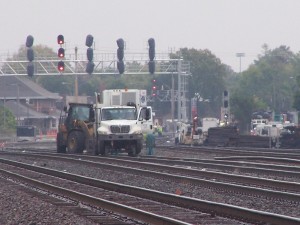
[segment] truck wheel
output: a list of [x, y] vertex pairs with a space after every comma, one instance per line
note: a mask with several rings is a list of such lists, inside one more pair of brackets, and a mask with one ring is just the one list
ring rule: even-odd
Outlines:
[[132, 146], [128, 153], [129, 156], [133, 156], [133, 157], [137, 156], [137, 145], [136, 144]]
[[82, 132], [78, 131], [74, 131], [70, 133], [68, 137], [68, 141], [67, 146], [69, 154], [70, 153], [82, 153], [84, 148], [84, 134]]
[[100, 141], [98, 147], [99, 145], [99, 148], [98, 152], [103, 156], [109, 155], [108, 154], [108, 147], [106, 146], [105, 145], [104, 141]]
[[56, 139], [57, 147], [57, 153], [66, 153], [66, 145], [63, 144], [63, 134], [59, 132], [57, 134], [57, 141]]
[[143, 143], [141, 142], [137, 142], [136, 149], [136, 153], [137, 155], [141, 153], [143, 147]]
[[99, 144], [97, 143], [95, 147], [94, 154], [95, 156], [99, 155]]

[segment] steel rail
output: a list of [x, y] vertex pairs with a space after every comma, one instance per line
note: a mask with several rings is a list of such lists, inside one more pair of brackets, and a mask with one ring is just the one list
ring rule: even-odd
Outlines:
[[[180, 167], [163, 165], [155, 163], [147, 163], [135, 162], [128, 159], [127, 160], [123, 160], [115, 158], [101, 158], [101, 162], [106, 161], [113, 161], [122, 163], [122, 165], [127, 162], [132, 166], [134, 162], [136, 165], [143, 166], [147, 166], [162, 170], [169, 170], [172, 172], [184, 173], [190, 176], [201, 176], [217, 179], [225, 179], [240, 183], [246, 183], [256, 185], [267, 186], [277, 188], [286, 189], [294, 191], [300, 191], [300, 183], [294, 182], [285, 182], [276, 180], [240, 175], [235, 175], [221, 172], [203, 171], [198, 169], [186, 168], [182, 168]], [[112, 167], [110, 168], [118, 169], [119, 166], [117, 167], [113, 165], [97, 162], [98, 164], [106, 167], [107, 168]], [[68, 160], [71, 158], [67, 158], [63, 156], [59, 159], [63, 159]], [[87, 157], [88, 159], [90, 156], [81, 155], [81, 158]], [[58, 156], [54, 156], [46, 155], [53, 158]], [[89, 160], [88, 163], [92, 163]], [[132, 170], [136, 170], [134, 167]], [[125, 168], [128, 170], [128, 167]], [[73, 156], [78, 157], [79, 156]], [[143, 171], [146, 172], [148, 171]]]
[[[166, 159], [161, 158], [157, 159], [152, 157], [143, 158], [145, 157], [140, 157], [138, 158], [134, 158], [129, 160], [134, 161], [147, 162], [158, 163], [173, 164], [186, 166], [193, 167], [199, 167], [215, 169], [235, 170], [235, 171], [247, 173], [261, 173], [273, 175], [279, 176], [277, 175], [290, 176], [297, 178], [300, 178], [300, 169], [299, 167], [299, 172], [293, 171], [286, 171], [283, 169], [280, 170], [278, 169], [259, 168], [242, 166], [233, 165], [229, 165], [219, 164], [219, 160], [214, 162], [194, 161], [174, 160], [170, 161], [170, 158]], [[123, 157], [117, 157], [123, 159], [128, 159], [128, 156], [127, 158]]]
[[0, 169], [0, 173], [5, 175], [22, 181], [48, 191], [49, 192], [55, 193], [59, 195], [63, 195], [64, 197], [68, 197], [79, 202], [81, 202], [106, 209], [120, 214], [124, 214], [135, 219], [144, 221], [151, 224], [160, 225], [192, 225], [192, 224], [181, 221], [167, 217], [162, 216], [142, 210], [131, 207], [103, 199], [95, 197], [85, 194], [70, 190], [70, 189], [63, 188], [50, 184], [30, 178], [14, 173], [4, 170]]
[[[44, 158], [55, 159], [71, 162], [75, 162], [86, 165], [91, 166], [99, 167], [112, 170], [121, 172], [125, 171], [129, 171], [135, 174], [145, 175], [158, 177], [162, 179], [169, 179], [173, 180], [177, 182], [187, 183], [209, 187], [217, 189], [221, 188], [227, 191], [240, 193], [244, 193], [248, 195], [255, 195], [257, 194], [272, 198], [278, 199], [283, 199], [289, 201], [296, 201], [300, 202], [300, 194], [272, 190], [254, 187], [250, 187], [242, 185], [237, 184], [233, 184], [225, 182], [214, 181], [192, 177], [179, 175], [175, 175], [168, 173], [159, 172], [151, 171], [143, 169], [124, 166], [124, 162], [128, 162], [128, 160], [123, 160], [113, 159], [109, 161], [116, 161], [122, 162], [122, 166], [106, 163], [83, 160], [84, 156], [79, 157], [77, 156], [71, 156], [71, 158], [54, 156], [50, 155], [39, 155], [34, 153], [32, 154], [26, 154], [26, 156], [39, 156]], [[299, 186], [299, 183], [284, 182], [272, 180], [268, 180], [260, 178], [250, 177], [252, 182], [256, 185], [255, 181], [257, 178], [259, 182], [264, 184], [263, 186], [274, 184], [278, 188], [292, 188], [288, 185], [292, 185], [293, 189], [295, 184]], [[168, 168], [172, 171], [173, 169], [178, 172], [183, 173], [183, 172], [189, 174], [190, 171], [197, 176], [197, 171], [200, 173], [205, 172], [203, 173], [207, 175], [207, 171], [203, 171], [183, 168], [173, 167], [156, 164], [150, 164], [134, 162], [144, 166], [147, 165], [153, 167], [156, 169], [164, 169]], [[0, 158], [0, 162], [6, 163], [10, 163], [10, 160]], [[243, 176], [238, 176], [240, 184], [243, 180]], [[14, 153], [12, 154], [23, 155], [24, 157], [24, 153]], [[223, 175], [225, 173], [216, 173], [219, 176]], [[101, 161], [108, 160], [105, 158], [101, 158]], [[233, 175], [227, 174], [230, 178]], [[236, 174], [232, 177], [236, 178]], [[209, 173], [215, 174], [214, 172]], [[263, 183], [265, 181], [268, 183]]]
[[[139, 156], [141, 157], [131, 158], [131, 160], [138, 161], [143, 161], [145, 158], [147, 161], [154, 162], [167, 162], [173, 161], [180, 164], [198, 163], [211, 164], [221, 165], [234, 166], [245, 168], [249, 167], [250, 168], [273, 170], [279, 171], [281, 170], [289, 172], [300, 172], [300, 167], [296, 166], [280, 165], [274, 164], [258, 163], [242, 161], [233, 161], [220, 159], [224, 157], [216, 157], [218, 158], [218, 160], [214, 159], [214, 160], [207, 159], [187, 158], [172, 157], [158, 156]], [[122, 158], [127, 159], [129, 158], [126, 156], [118, 156], [118, 158]], [[226, 158], [230, 159], [230, 157], [225, 157]]]
[[[225, 148], [221, 149], [216, 147], [217, 148], [204, 148], [188, 147], [184, 146], [176, 147], [164, 146], [160, 146], [160, 149], [167, 149], [173, 151], [187, 151], [195, 153], [207, 152], [212, 153], [231, 154], [237, 155], [248, 156], [254, 156], [252, 155], [259, 156], [269, 156], [271, 152], [255, 151], [249, 151], [237, 150]], [[286, 157], [291, 157], [291, 159], [300, 159], [300, 155], [297, 153], [280, 153], [272, 152], [272, 155], [275, 156], [279, 157], [283, 157], [288, 158]]]
[[235, 160], [255, 160], [272, 161], [290, 163], [300, 164], [300, 160], [298, 159], [284, 158], [270, 157], [252, 156], [231, 156], [229, 157], [215, 157], [216, 160], [228, 160], [226, 159]]
[[[300, 224], [300, 219], [292, 217], [271, 213], [225, 204], [202, 200], [156, 191], [136, 187], [107, 181], [103, 181], [78, 175], [76, 175], [51, 169], [47, 169], [42, 167], [29, 165], [30, 164], [20, 163], [13, 161], [7, 163], [16, 166], [22, 165], [21, 167], [49, 175], [89, 185], [103, 188], [128, 194], [145, 198], [145, 197], [156, 201], [167, 203], [171, 203], [178, 206], [199, 211], [213, 213], [222, 216], [232, 218], [239, 218], [243, 220], [255, 222], [262, 222], [277, 225], [287, 224], [292, 225]], [[140, 210], [132, 209], [127, 207], [119, 209], [120, 204], [112, 204], [109, 201], [96, 198], [76, 192], [68, 190], [38, 181], [34, 181], [34, 184], [42, 188], [50, 187], [51, 190], [78, 200], [83, 202], [88, 201], [88, 203], [95, 205], [103, 204], [112, 210], [115, 210], [115, 206], [117, 208], [119, 213], [134, 214], [134, 218], [136, 218], [143, 219], [144, 215], [141, 218], [141, 214], [147, 214], [147, 213]], [[164, 217], [165, 223], [162, 223], [161, 218], [159, 216], [155, 218], [160, 220], [158, 223], [151, 223], [153, 224], [187, 224], [180, 221], [171, 221], [171, 223], [166, 223], [172, 219]], [[9, 173], [3, 170], [0, 170], [3, 173]], [[18, 175], [21, 180], [23, 176]]]
[[300, 224], [300, 219], [292, 217], [254, 210], [249, 209], [225, 204], [208, 201], [187, 197], [155, 191], [117, 183], [107, 181], [103, 181], [96, 179], [72, 174], [51, 169], [47, 169], [42, 167], [34, 166], [25, 163], [21, 163], [9, 160], [0, 159], [0, 162], [19, 167], [31, 170], [33, 171], [66, 179], [92, 186], [120, 192], [145, 198], [146, 197], [155, 201], [171, 203], [178, 206], [190, 209], [198, 210], [204, 212], [214, 213], [221, 216], [232, 218], [242, 218], [249, 221], [263, 222], [273, 224]]

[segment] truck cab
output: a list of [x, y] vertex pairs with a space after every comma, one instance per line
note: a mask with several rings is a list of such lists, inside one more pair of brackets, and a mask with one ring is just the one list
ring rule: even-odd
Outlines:
[[[104, 90], [101, 97], [102, 97], [102, 102], [103, 106], [122, 106], [126, 105], [130, 102], [131, 103], [136, 107], [138, 114], [139, 118], [138, 122], [142, 128], [142, 132], [145, 134], [149, 132], [153, 131], [153, 114], [152, 107], [148, 106], [147, 105], [147, 92], [146, 90], [134, 89], [113, 89], [109, 90]], [[146, 120], [141, 119], [141, 118], [146, 116], [145, 114], [146, 110], [149, 114], [149, 118]], [[101, 101], [99, 98], [99, 102]], [[141, 111], [140, 113], [138, 112]]]
[[147, 109], [147, 107], [143, 107], [139, 109], [134, 106], [130, 105], [124, 106], [104, 106], [97, 108], [97, 131], [98, 147], [100, 155], [106, 155], [112, 153], [127, 152], [131, 156], [135, 156], [141, 152], [143, 145], [143, 135], [141, 123], [149, 120], [150, 116], [150, 109]]

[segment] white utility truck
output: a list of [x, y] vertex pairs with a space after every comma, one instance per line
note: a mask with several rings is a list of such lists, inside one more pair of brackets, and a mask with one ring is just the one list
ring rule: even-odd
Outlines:
[[120, 106], [125, 105], [129, 102], [134, 103], [136, 106], [138, 111], [139, 109], [143, 107], [147, 107], [149, 109], [150, 113], [150, 119], [146, 121], [144, 120], [140, 121], [139, 124], [141, 125], [143, 133], [153, 132], [153, 114], [152, 107], [148, 106], [147, 105], [147, 92], [146, 90], [134, 89], [114, 89], [110, 90], [104, 90], [102, 93], [102, 106], [106, 107], [109, 106]]

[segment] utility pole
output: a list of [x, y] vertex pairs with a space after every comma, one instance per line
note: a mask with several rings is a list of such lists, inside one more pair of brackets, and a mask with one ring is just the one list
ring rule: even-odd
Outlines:
[[174, 88], [174, 76], [172, 71], [171, 79], [172, 79], [171, 83], [172, 81], [171, 94], [171, 113], [172, 127], [173, 125], [172, 129], [174, 129], [171, 131], [176, 132], [176, 129], [174, 125], [174, 115], [175, 103]]
[[78, 102], [78, 80], [77, 67], [77, 63], [78, 49], [79, 48], [75, 47], [75, 80], [74, 84], [75, 98], [76, 102]]
[[27, 112], [27, 125], [31, 124], [29, 122], [29, 102], [30, 102], [29, 98], [26, 98]]

